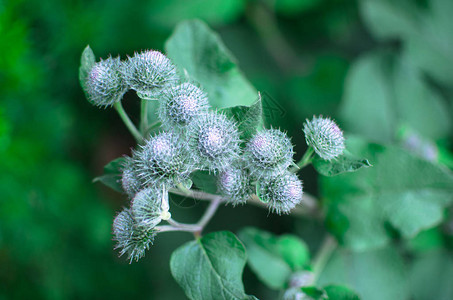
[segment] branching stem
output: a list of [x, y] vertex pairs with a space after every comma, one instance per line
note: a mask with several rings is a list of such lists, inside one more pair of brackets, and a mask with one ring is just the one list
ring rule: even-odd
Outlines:
[[296, 173], [301, 169], [310, 164], [313, 160], [314, 156], [313, 157], [314, 151], [313, 147], [309, 146], [303, 156], [300, 161], [296, 163], [296, 165], [291, 168], [290, 167], [290, 172], [295, 173]]
[[142, 136], [128, 116], [123, 107], [121, 103], [121, 101], [114, 103], [114, 107], [117, 111], [122, 120], [131, 133], [139, 144], [143, 141], [143, 136]]

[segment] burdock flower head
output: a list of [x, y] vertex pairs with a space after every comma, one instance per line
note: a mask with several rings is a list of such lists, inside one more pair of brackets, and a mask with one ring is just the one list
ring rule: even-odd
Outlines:
[[304, 130], [307, 145], [311, 146], [320, 157], [325, 160], [331, 160], [341, 155], [345, 148], [343, 132], [341, 130], [334, 121], [328, 118], [318, 117], [314, 116], [311, 121], [307, 119], [304, 125]]
[[119, 58], [114, 58], [110, 57], [105, 60], [103, 60], [93, 65], [85, 81], [88, 100], [94, 105], [102, 107], [106, 107], [111, 106], [117, 102], [120, 101], [125, 92], [128, 90], [128, 86], [124, 80], [122, 74], [123, 64]]
[[158, 51], [148, 50], [140, 53], [135, 53], [135, 56], [129, 58], [125, 64], [124, 73], [124, 78], [130, 87], [143, 95], [152, 98], [160, 94], [163, 88], [177, 83], [179, 79], [174, 64], [163, 54]]

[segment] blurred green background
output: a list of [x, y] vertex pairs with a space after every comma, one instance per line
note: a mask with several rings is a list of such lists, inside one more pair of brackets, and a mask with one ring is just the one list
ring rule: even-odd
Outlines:
[[[451, 124], [453, 85], [453, 27], [450, 19], [453, 8], [449, 0], [392, 2], [388, 1], [312, 0], [160, 0], [116, 1], [0, 0], [0, 158], [0, 299], [101, 299], [105, 298], [184, 299], [184, 294], [171, 277], [168, 264], [170, 255], [175, 248], [192, 237], [187, 234], [162, 234], [142, 261], [129, 265], [125, 258], [118, 258], [111, 239], [111, 224], [114, 216], [127, 202], [127, 198], [91, 181], [102, 173], [103, 166], [114, 158], [129, 153], [135, 142], [112, 109], [99, 110], [87, 102], [78, 82], [78, 68], [82, 51], [88, 43], [97, 56], [119, 55], [123, 58], [143, 49], [164, 50], [165, 41], [180, 20], [198, 18], [204, 20], [218, 33], [235, 56], [241, 69], [257, 89], [263, 93], [264, 104], [271, 124], [289, 132], [299, 159], [306, 147], [301, 129], [304, 120], [316, 113], [336, 118], [346, 130], [380, 143], [399, 143], [395, 135], [402, 124], [414, 129], [437, 147], [441, 164], [451, 167]], [[221, 208], [206, 231], [229, 230], [235, 232], [244, 226], [255, 226], [277, 233], [292, 232], [304, 238], [312, 250], [316, 250], [325, 232], [323, 223], [315, 220], [269, 215], [266, 210], [249, 206], [233, 209], [229, 207]], [[196, 220], [205, 204], [186, 199], [174, 198], [171, 205], [177, 219], [183, 221]], [[246, 267], [244, 278], [246, 291], [262, 299], [275, 299], [277, 293], [267, 290]], [[317, 174], [310, 168], [302, 172], [305, 191], [319, 196]], [[445, 248], [435, 233], [417, 240], [418, 249]], [[128, 92], [125, 102], [126, 109], [137, 117], [139, 103], [134, 93]], [[406, 113], [414, 105], [424, 106], [429, 98], [427, 113], [422, 116]], [[394, 102], [399, 93], [410, 98], [419, 98], [415, 104]], [[434, 268], [429, 259], [418, 263], [414, 268]], [[398, 85], [385, 93], [388, 83]], [[367, 111], [376, 119], [360, 116]], [[370, 82], [378, 84], [375, 89], [366, 86]], [[398, 73], [400, 62], [405, 67]]]

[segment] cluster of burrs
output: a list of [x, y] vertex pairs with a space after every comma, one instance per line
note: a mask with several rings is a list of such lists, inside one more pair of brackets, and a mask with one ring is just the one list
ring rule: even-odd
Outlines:
[[[193, 82], [183, 82], [179, 77], [174, 64], [164, 55], [157, 51], [144, 51], [122, 61], [118, 58], [109, 58], [96, 63], [88, 74], [85, 84], [88, 100], [95, 105], [105, 107], [117, 104], [129, 89], [133, 89], [145, 101], [157, 100], [160, 104], [157, 112], [161, 125], [159, 133], [146, 137], [130, 157], [126, 157], [122, 172], [122, 187], [131, 200], [131, 206], [120, 212], [114, 220], [113, 228], [115, 239], [122, 255], [126, 253], [131, 261], [142, 258], [159, 231], [156, 226], [163, 220], [170, 220], [168, 193], [171, 189], [190, 189], [192, 185], [190, 175], [195, 171], [207, 171], [217, 177], [218, 191], [225, 201], [234, 205], [245, 204], [254, 194], [268, 206], [270, 211], [280, 214], [288, 214], [302, 199], [302, 183], [289, 167], [293, 165], [293, 145], [285, 133], [276, 129], [259, 129], [248, 141], [241, 141], [237, 124], [223, 113], [210, 108], [207, 95], [199, 85]], [[320, 135], [329, 134], [329, 130], [337, 133], [336, 129], [322, 123], [324, 119], [315, 119], [311, 122], [307, 122], [305, 130], [307, 141], [322, 158], [331, 159], [340, 151], [326, 150], [334, 141], [317, 142]], [[321, 133], [314, 132], [321, 128]]]

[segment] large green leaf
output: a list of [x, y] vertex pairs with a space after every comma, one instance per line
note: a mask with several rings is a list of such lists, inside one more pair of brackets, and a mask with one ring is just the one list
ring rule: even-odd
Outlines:
[[451, 125], [447, 107], [438, 94], [427, 85], [422, 79], [422, 74], [405, 59], [401, 59], [394, 63], [384, 55], [378, 53], [374, 53], [360, 59], [355, 63], [349, 72], [345, 88], [345, 92], [341, 110], [341, 115], [345, 125], [345, 129], [362, 135], [373, 141], [386, 142], [393, 141], [397, 131], [402, 126], [409, 126], [425, 137], [436, 139], [446, 137], [450, 131]]
[[370, 0], [363, 0], [361, 3], [361, 9], [365, 22], [374, 34], [380, 38], [400, 38], [403, 42], [403, 51], [405, 56], [419, 68], [441, 82], [448, 84], [453, 84], [453, 58], [451, 54], [453, 50], [453, 24], [450, 17], [453, 13], [453, 2], [449, 0], [436, 0], [430, 1], [427, 9], [422, 10], [412, 1]]
[[85, 93], [86, 93], [86, 80], [90, 71], [95, 63], [95, 56], [91, 48], [90, 48], [88, 44], [87, 46], [82, 53], [81, 58], [81, 63], [79, 69], [79, 77], [80, 83]]
[[291, 274], [295, 271], [301, 270], [309, 264], [309, 252], [307, 247], [304, 242], [297, 237], [292, 235], [285, 235], [278, 237], [270, 233], [253, 228], [245, 228], [239, 234], [240, 239], [244, 242], [248, 253], [248, 262], [251, 268], [261, 281], [271, 288], [278, 290], [283, 289], [287, 286], [288, 280]]
[[246, 261], [246, 252], [241, 242], [231, 232], [223, 231], [208, 234], [197, 240], [186, 243], [173, 252], [170, 262], [171, 272], [174, 278], [183, 289], [188, 297], [195, 300], [204, 299], [253, 299], [253, 296], [249, 296], [245, 294], [242, 280], [242, 274]]
[[[341, 284], [352, 288], [358, 295], [361, 299], [372, 300], [397, 300], [408, 299], [407, 276], [403, 260], [394, 248], [387, 248], [379, 250], [359, 253], [351, 252], [343, 249], [336, 251], [326, 265], [317, 283], [319, 287], [330, 284]], [[341, 293], [338, 289], [334, 291], [330, 288], [326, 287], [326, 291], [332, 293]], [[344, 298], [347, 299], [357, 299], [355, 298]], [[341, 298], [331, 298], [334, 299], [343, 299]]]
[[368, 157], [373, 164], [372, 168], [365, 169], [357, 173], [342, 174], [335, 177], [323, 177], [321, 184], [327, 210], [327, 223], [330, 229], [344, 244], [357, 250], [361, 250], [381, 246], [389, 242], [390, 237], [386, 229], [388, 224], [398, 230], [402, 236], [408, 238], [414, 236], [420, 231], [437, 225], [443, 220], [443, 208], [453, 201], [453, 177], [450, 171], [439, 166], [412, 155], [399, 148], [370, 144], [355, 138], [348, 138], [348, 147], [351, 151], [363, 156]]
[[109, 187], [119, 192], [124, 192], [121, 184], [122, 172], [122, 166], [124, 165], [125, 159], [124, 157], [120, 157], [110, 162], [104, 166], [104, 174], [93, 179], [93, 182], [100, 182]]
[[243, 105], [248, 106], [253, 104], [257, 98], [257, 92], [243, 75], [236, 64], [236, 60], [223, 43], [218, 35], [214, 32], [204, 23], [198, 20], [186, 21], [179, 24], [172, 35], [166, 43], [166, 47], [167, 55], [176, 63], [182, 75], [188, 73], [189, 79], [199, 82], [208, 93], [210, 104], [215, 108], [222, 108]]
[[444, 251], [439, 250], [425, 253], [415, 258], [410, 274], [411, 288], [413, 295], [413, 299], [418, 300], [428, 300], [432, 299], [441, 300], [446, 300], [453, 299], [453, 287], [452, 283], [453, 273], [453, 258], [451, 254]]

